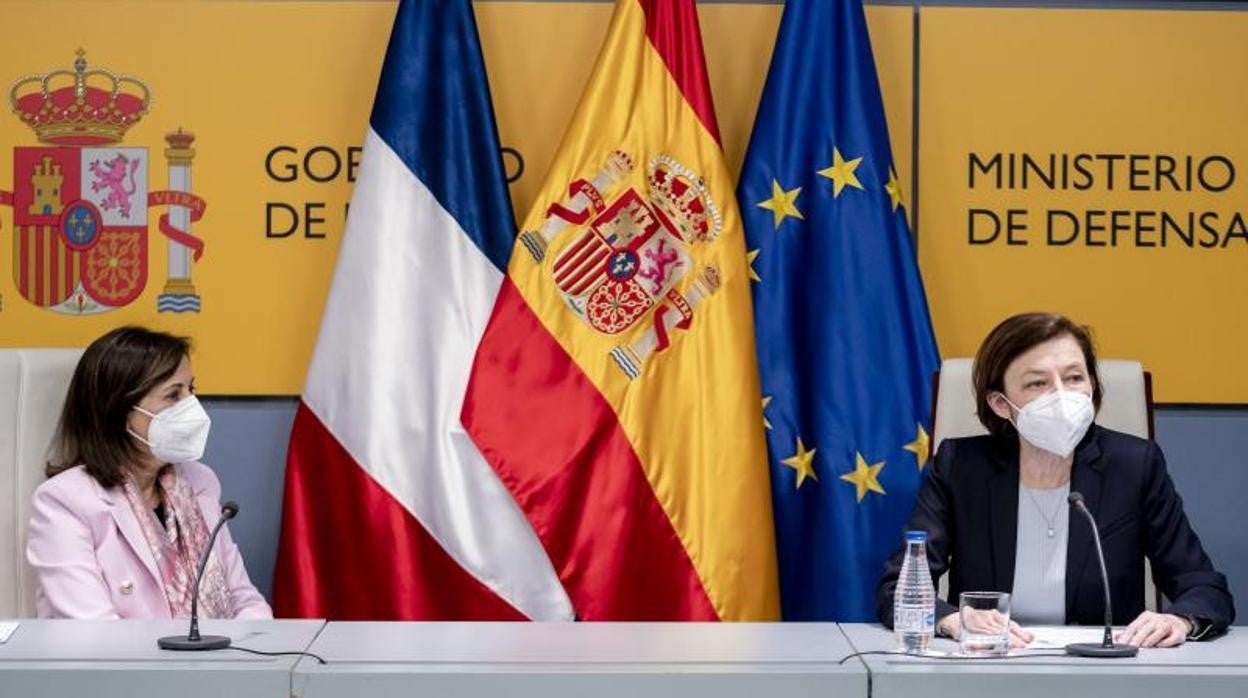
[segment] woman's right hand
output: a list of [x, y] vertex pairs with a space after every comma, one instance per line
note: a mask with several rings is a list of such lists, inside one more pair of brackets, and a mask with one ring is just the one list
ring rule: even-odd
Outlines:
[[961, 625], [958, 613], [954, 612], [946, 615], [938, 621], [936, 628], [937, 635], [957, 640], [960, 636]]
[[[976, 633], [987, 634], [1000, 633], [1005, 618], [1001, 613], [995, 610], [976, 610], [967, 608], [963, 610], [967, 617], [967, 622], [971, 630]], [[962, 619], [959, 613], [954, 612], [942, 617], [937, 625], [937, 629], [940, 634], [955, 639], [959, 639], [962, 631]], [[1021, 648], [1026, 646], [1034, 640], [1034, 635], [1024, 629], [1017, 623], [1009, 620], [1009, 639], [1011, 648]]]

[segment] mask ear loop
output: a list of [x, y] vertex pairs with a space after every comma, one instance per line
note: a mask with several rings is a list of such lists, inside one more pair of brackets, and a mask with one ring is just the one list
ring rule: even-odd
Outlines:
[[1016, 405], [1005, 395], [1003, 391], [997, 390], [992, 392], [1001, 397], [1014, 411], [1007, 420], [1018, 432], [1017, 415], [1021, 412], [1021, 408]]
[[999, 396], [1012, 408], [1014, 409], [1015, 413], [1021, 413], [1022, 408], [1016, 405], [1005, 396], [1004, 392], [1000, 391], [996, 391]]
[[[151, 442], [138, 434], [127, 426], [126, 429], [127, 433], [147, 446], [148, 446], [150, 452], [152, 446]], [[136, 405], [131, 408], [153, 419], [157, 416], [156, 415]]]
[[1022, 409], [1011, 401], [1009, 399], [1004, 393], [1003, 391], [995, 390], [994, 393], [999, 396], [1003, 400], [1013, 409], [1015, 414], [1020, 413]]

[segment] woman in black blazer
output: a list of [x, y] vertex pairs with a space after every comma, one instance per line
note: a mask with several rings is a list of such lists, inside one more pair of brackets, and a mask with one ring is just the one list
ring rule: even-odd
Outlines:
[[[1011, 317], [992, 330], [977, 354], [973, 374], [978, 416], [990, 435], [944, 440], [930, 465], [907, 527], [928, 532], [927, 553], [934, 580], [949, 572], [949, 601], [937, 599], [937, 631], [955, 638], [961, 630], [956, 601], [962, 591], [1013, 591], [1013, 615], [1022, 621], [1098, 625], [1104, 620], [1103, 590], [1090, 525], [1064, 505], [1067, 492], [1081, 492], [1100, 529], [1110, 584], [1115, 624], [1127, 626], [1118, 641], [1145, 647], [1168, 646], [1219, 636], [1234, 619], [1234, 604], [1224, 575], [1216, 571], [1186, 517], [1157, 445], [1150, 441], [1091, 425], [1102, 394], [1091, 337], [1086, 329], [1059, 315], [1033, 313]], [[904, 554], [904, 544], [892, 556], [876, 589], [879, 620], [891, 628], [894, 592]], [[1144, 610], [1144, 557], [1151, 562], [1155, 583], [1170, 602], [1163, 614]], [[1012, 643], [1022, 646], [1032, 635], [1012, 621]]]

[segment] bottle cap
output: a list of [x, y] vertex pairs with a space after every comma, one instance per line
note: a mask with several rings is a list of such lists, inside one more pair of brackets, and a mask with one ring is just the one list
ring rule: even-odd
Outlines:
[[920, 530], [907, 530], [905, 533], [905, 540], [908, 542], [926, 542], [927, 538], [927, 534], [926, 531]]

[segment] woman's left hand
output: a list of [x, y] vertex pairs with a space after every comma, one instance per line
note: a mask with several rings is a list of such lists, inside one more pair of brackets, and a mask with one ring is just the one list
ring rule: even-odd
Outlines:
[[1192, 629], [1190, 623], [1184, 618], [1174, 615], [1144, 611], [1118, 635], [1116, 642], [1134, 645], [1140, 647], [1173, 647], [1183, 644]]

